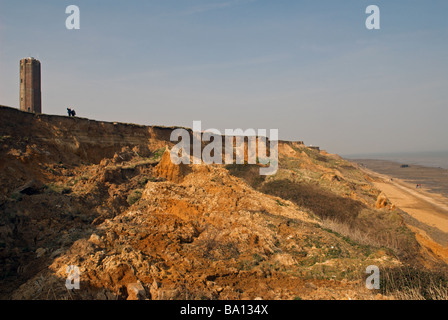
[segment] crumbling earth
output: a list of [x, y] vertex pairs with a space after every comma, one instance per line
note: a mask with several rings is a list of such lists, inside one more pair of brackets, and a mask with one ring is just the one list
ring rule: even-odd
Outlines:
[[[366, 266], [398, 266], [421, 254], [419, 244], [397, 214], [363, 174], [339, 157], [309, 149], [298, 143], [281, 142], [279, 149], [281, 167], [275, 176], [260, 179], [257, 165], [175, 165], [170, 161], [168, 149], [172, 146], [167, 129], [92, 122], [88, 120], [18, 113], [7, 108], [1, 108], [3, 122], [0, 145], [0, 174], [1, 299], [326, 299], [386, 299], [394, 298], [365, 288]], [[388, 235], [401, 230], [397, 241], [408, 249], [405, 253], [381, 238], [371, 243], [354, 239], [327, 227], [328, 214], [340, 224], [345, 222], [337, 218], [347, 205], [358, 210], [349, 222], [351, 231], [377, 218], [391, 226]], [[325, 199], [332, 199], [339, 207], [311, 206], [308, 200], [285, 194], [276, 194], [275, 184], [285, 181], [301, 187], [307, 186]], [[67, 290], [68, 266], [76, 266], [80, 273], [80, 290]], [[32, 128], [25, 137], [21, 133], [24, 125], [32, 123]], [[70, 121], [70, 127], [85, 127], [68, 133], [66, 121]], [[108, 126], [117, 127], [117, 132], [109, 131]]]

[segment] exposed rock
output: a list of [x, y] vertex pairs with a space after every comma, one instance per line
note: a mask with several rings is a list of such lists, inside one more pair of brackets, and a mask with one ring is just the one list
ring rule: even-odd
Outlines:
[[135, 146], [132, 150], [134, 153], [135, 154], [140, 157], [145, 157], [145, 158], [150, 156], [151, 155], [151, 151], [148, 146], [148, 145], [144, 144], [146, 145], [141, 145]]
[[155, 174], [159, 177], [175, 183], [179, 183], [182, 182], [186, 174], [188, 174], [188, 166], [182, 163], [177, 165], [172, 162], [170, 156], [170, 152], [167, 148], [163, 154], [160, 162], [155, 168]]
[[92, 243], [96, 245], [101, 245], [102, 243], [101, 238], [96, 234], [94, 233], [90, 236], [89, 241]]
[[39, 258], [43, 256], [46, 252], [46, 249], [42, 248], [38, 248], [36, 251], [36, 257]]
[[124, 147], [123, 147], [121, 151], [114, 154], [113, 159], [112, 158], [113, 163], [119, 163], [131, 160], [135, 154], [135, 152], [131, 150], [128, 146]]
[[158, 300], [159, 296], [159, 292], [160, 284], [155, 280], [154, 280], [150, 287], [150, 291], [151, 299], [154, 300]]
[[138, 281], [134, 283], [129, 283], [127, 286], [127, 290], [128, 296], [127, 300], [145, 300], [146, 298], [146, 293], [144, 288], [141, 282], [139, 281]]
[[376, 203], [376, 208], [379, 209], [387, 207], [389, 205], [390, 205], [389, 199], [387, 197], [383, 192], [381, 192], [378, 197]]

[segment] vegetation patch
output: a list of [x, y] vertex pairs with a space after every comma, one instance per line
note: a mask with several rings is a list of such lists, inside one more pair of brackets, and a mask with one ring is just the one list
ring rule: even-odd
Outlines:
[[131, 205], [132, 205], [139, 201], [142, 196], [142, 190], [140, 189], [136, 189], [138, 190], [134, 190], [128, 195], [127, 200], [128, 204]]
[[63, 194], [67, 194], [71, 193], [72, 189], [69, 187], [62, 185], [51, 183], [45, 185], [45, 191], [48, 193]]
[[323, 189], [316, 185], [310, 183], [300, 182], [295, 182], [285, 179], [271, 181], [264, 183], [260, 189], [264, 193], [276, 196], [293, 202], [303, 208], [310, 210], [323, 221], [325, 221], [324, 226], [342, 235], [348, 243], [379, 247], [385, 247], [391, 249], [398, 255], [403, 258], [411, 258], [417, 247], [417, 242], [413, 233], [403, 225], [402, 220], [398, 213], [394, 211], [376, 210], [369, 208], [364, 204], [360, 202], [349, 198], [345, 198]]
[[398, 268], [388, 268], [381, 270], [380, 277], [380, 292], [385, 295], [392, 295], [401, 300], [448, 300], [448, 277], [445, 273], [437, 271], [427, 271], [420, 268], [418, 269], [414, 267], [405, 266]]
[[161, 159], [166, 149], [166, 147], [162, 147], [164, 148], [160, 148], [154, 151], [152, 159]]
[[314, 212], [319, 218], [330, 218], [350, 224], [355, 220], [361, 210], [365, 208], [365, 205], [357, 201], [339, 196], [328, 191], [324, 190], [313, 184], [301, 182], [292, 182], [289, 180], [286, 179], [282, 180], [269, 181], [262, 186], [260, 190], [264, 193], [280, 197], [281, 198], [292, 201], [301, 207], [307, 208]]
[[261, 186], [261, 185], [265, 180], [266, 176], [260, 175], [260, 167], [255, 164], [247, 164], [243, 165], [239, 164], [230, 164], [225, 166], [229, 173], [234, 176], [242, 179], [246, 181], [250, 185], [256, 189]]

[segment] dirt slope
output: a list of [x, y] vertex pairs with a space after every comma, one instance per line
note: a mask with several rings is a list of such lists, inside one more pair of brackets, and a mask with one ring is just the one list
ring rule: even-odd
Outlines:
[[[168, 139], [172, 128], [148, 127], [24, 113], [13, 109], [0, 107], [0, 170], [1, 297], [8, 299], [207, 299], [362, 299], [391, 298], [365, 289], [365, 267], [373, 264], [382, 267], [395, 267], [410, 263], [417, 265], [423, 260], [432, 268], [438, 267], [441, 262], [421, 250], [413, 232], [406, 227], [400, 213], [386, 201], [376, 208], [380, 191], [373, 186], [370, 178], [339, 157], [307, 148], [299, 142], [280, 142], [280, 168], [276, 176], [260, 177], [258, 165], [173, 165], [165, 148], [173, 145]], [[69, 265], [77, 266], [81, 273], [81, 289], [68, 291], [64, 286]]]

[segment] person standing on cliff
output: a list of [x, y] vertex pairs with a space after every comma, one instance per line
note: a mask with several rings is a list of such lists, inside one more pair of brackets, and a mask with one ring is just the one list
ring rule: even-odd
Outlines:
[[72, 110], [69, 108], [67, 108], [67, 111], [69, 118], [72, 114]]

